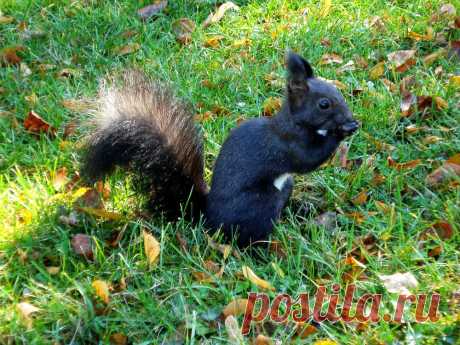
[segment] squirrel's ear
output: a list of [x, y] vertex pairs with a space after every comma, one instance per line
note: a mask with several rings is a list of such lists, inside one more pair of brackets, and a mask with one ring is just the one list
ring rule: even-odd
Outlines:
[[289, 51], [287, 55], [286, 62], [288, 71], [290, 78], [301, 79], [313, 78], [314, 74], [313, 75], [313, 70], [309, 63], [303, 58], [299, 55], [291, 51]]
[[287, 77], [287, 92], [290, 104], [296, 107], [302, 104], [307, 94], [309, 88], [307, 83], [308, 78], [313, 78], [313, 71], [309, 63], [304, 59], [300, 56], [292, 52], [288, 52], [286, 60], [288, 76]]

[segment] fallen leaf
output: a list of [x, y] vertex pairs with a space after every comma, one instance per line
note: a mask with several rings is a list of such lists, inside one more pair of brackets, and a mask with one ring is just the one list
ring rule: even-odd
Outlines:
[[338, 345], [338, 343], [330, 339], [321, 339], [323, 340], [318, 340], [313, 343], [313, 345]]
[[172, 23], [172, 29], [178, 42], [184, 45], [190, 43], [192, 39], [192, 34], [196, 27], [195, 23], [191, 20], [187, 18], [180, 18]]
[[412, 169], [416, 167], [420, 164], [422, 163], [421, 159], [417, 159], [409, 161], [403, 163], [399, 163], [394, 160], [393, 159], [390, 155], [389, 157], [388, 155], [387, 162], [389, 166], [398, 170], [403, 170]]
[[65, 108], [74, 112], [83, 113], [93, 109], [95, 106], [94, 102], [88, 101], [89, 100], [77, 99], [66, 99], [61, 102], [62, 106], [66, 107]]
[[413, 110], [413, 104], [415, 104], [417, 97], [411, 93], [407, 91], [406, 91], [404, 92], [403, 92], [401, 101], [400, 105], [401, 115], [404, 117], [410, 116], [412, 114]]
[[137, 51], [141, 48], [141, 45], [138, 43], [131, 43], [120, 47], [116, 47], [113, 51], [114, 54], [117, 55], [121, 56], [133, 53]]
[[451, 77], [450, 76], [449, 83], [449, 84], [457, 88], [460, 88], [460, 75], [456, 75]]
[[98, 191], [92, 188], [87, 188], [85, 189], [81, 189], [77, 190], [74, 196], [76, 199], [75, 203], [74, 203], [76, 207], [82, 207], [98, 209], [104, 209], [104, 205], [100, 195]]
[[122, 333], [113, 333], [110, 337], [110, 343], [113, 345], [127, 345], [128, 343], [128, 337]]
[[208, 271], [212, 273], [213, 274], [208, 274], [207, 272], [197, 271], [192, 272], [193, 277], [199, 282], [204, 283], [210, 283], [214, 282], [215, 278], [221, 278], [223, 274], [224, 270], [224, 266], [221, 267], [216, 263], [210, 260], [206, 260], [204, 263], [204, 268]]
[[346, 265], [363, 269], [366, 269], [366, 265], [365, 265], [352, 256], [350, 255], [343, 260], [343, 264]]
[[263, 106], [263, 115], [266, 116], [272, 116], [277, 112], [279, 111], [282, 105], [282, 99], [278, 97], [269, 97], [264, 101]]
[[14, 65], [18, 65], [21, 63], [22, 59], [18, 54], [18, 52], [22, 52], [25, 51], [25, 47], [21, 46], [15, 46], [11, 47], [3, 48], [0, 52], [0, 64], [4, 66]]
[[385, 78], [381, 80], [382, 81], [388, 91], [388, 92], [392, 93], [396, 92], [397, 88], [396, 84], [395, 84], [389, 80]]
[[414, 76], [405, 76], [401, 81], [399, 87], [400, 87], [400, 91], [401, 93], [405, 93], [409, 92], [409, 89], [416, 85], [416, 80]]
[[332, 7], [332, 1], [330, 0], [323, 0], [320, 12], [320, 16], [322, 17], [326, 17], [330, 12]]
[[254, 345], [273, 345], [272, 339], [268, 337], [261, 334], [259, 334], [256, 338], [254, 342]]
[[263, 289], [274, 291], [275, 289], [270, 283], [260, 278], [247, 266], [242, 266], [242, 270], [244, 277], [251, 281], [254, 284], [259, 287]]
[[351, 202], [355, 205], [362, 205], [366, 203], [368, 198], [367, 191], [368, 190], [362, 190], [360, 193], [353, 198], [352, 197]]
[[371, 69], [369, 72], [369, 77], [371, 80], [375, 80], [379, 78], [384, 74], [385, 70], [385, 64], [382, 60], [382, 62], [380, 62], [373, 67]]
[[340, 64], [344, 62], [343, 61], [342, 57], [337, 54], [333, 53], [329, 53], [331, 54], [324, 54], [321, 58], [319, 65]]
[[38, 101], [38, 97], [35, 93], [31, 93], [30, 95], [24, 97], [25, 100], [31, 105], [35, 105]]
[[14, 17], [10, 16], [8, 16], [0, 15], [0, 25], [10, 24], [15, 21]]
[[416, 53], [416, 50], [402, 50], [400, 51], [396, 51], [391, 53], [387, 55], [388, 60], [392, 63], [396, 71], [401, 73], [406, 71], [408, 69], [413, 65], [415, 64], [415, 59], [414, 57]]
[[373, 186], [377, 186], [385, 182], [386, 181], [386, 177], [380, 174], [374, 174], [373, 179], [372, 177], [371, 183]]
[[381, 201], [376, 200], [375, 203], [376, 206], [379, 211], [385, 214], [391, 213], [394, 208], [393, 204], [392, 206], [391, 206]]
[[32, 327], [33, 320], [31, 315], [37, 312], [41, 310], [28, 302], [21, 302], [17, 304], [17, 309], [25, 324], [28, 329], [29, 329], [33, 328]]
[[23, 123], [25, 129], [29, 132], [33, 134], [38, 135], [41, 133], [45, 133], [51, 136], [52, 137], [54, 137], [56, 131], [57, 130], [45, 121], [36, 113], [32, 110], [31, 110], [26, 118]]
[[92, 242], [93, 242], [91, 237], [85, 234], [77, 234], [72, 237], [71, 243], [73, 251], [77, 254], [85, 257], [89, 259], [93, 258]]
[[454, 17], [456, 14], [456, 9], [454, 5], [449, 3], [442, 5], [439, 10], [439, 15], [441, 18], [446, 17]]
[[204, 44], [204, 47], [208, 47], [215, 48], [219, 47], [220, 43], [225, 37], [225, 36], [220, 35], [216, 35], [214, 36], [209, 38], [205, 40]]
[[143, 236], [145, 253], [146, 255], [148, 264], [151, 266], [155, 265], [157, 261], [159, 258], [160, 250], [161, 252], [160, 244], [155, 238], [154, 236], [147, 232], [148, 231], [143, 230]]
[[214, 24], [220, 21], [228, 10], [232, 10], [239, 11], [240, 8], [232, 2], [228, 1], [219, 6], [219, 7], [215, 13], [211, 13], [203, 23], [203, 27], [207, 27], [212, 24]]
[[56, 266], [50, 266], [46, 267], [47, 272], [51, 275], [57, 275], [60, 271], [60, 267]]
[[238, 40], [237, 40], [232, 43], [232, 47], [237, 48], [247, 47], [251, 46], [252, 42], [250, 39], [246, 38]]
[[416, 288], [418, 284], [417, 280], [411, 272], [401, 273], [397, 272], [397, 273], [390, 275], [377, 275], [382, 282], [385, 288], [391, 293], [397, 293], [401, 295], [411, 295], [409, 289]]
[[115, 221], [121, 219], [121, 215], [119, 213], [107, 211], [103, 209], [99, 208], [83, 207], [77, 207], [78, 210], [90, 215], [107, 220]]
[[248, 300], [243, 298], [237, 298], [228, 303], [225, 307], [222, 312], [223, 315], [225, 319], [226, 318], [231, 315], [235, 316], [236, 317], [244, 314], [246, 310], [247, 306]]
[[65, 167], [60, 167], [55, 173], [52, 180], [52, 183], [55, 190], [59, 190], [63, 188], [67, 183], [69, 181], [67, 175], [67, 168]]
[[157, 15], [166, 8], [168, 4], [168, 0], [165, 0], [161, 1], [156, 1], [152, 4], [144, 7], [138, 10], [137, 13], [141, 19], [146, 20], [152, 17], [153, 16]]
[[220, 252], [223, 256], [224, 260], [228, 258], [228, 257], [232, 252], [232, 247], [229, 245], [220, 244], [214, 241], [211, 237], [207, 235], [208, 245], [212, 248]]
[[97, 181], [96, 184], [96, 188], [97, 192], [101, 195], [103, 199], [108, 199], [110, 195], [111, 191], [109, 183], [107, 182], [104, 183], [103, 181]]
[[429, 41], [433, 40], [434, 36], [432, 27], [428, 27], [426, 31], [426, 34], [420, 34], [416, 32], [412, 31], [408, 32], [408, 37], [416, 41]]
[[32, 70], [30, 69], [26, 63], [21, 62], [19, 66], [19, 71], [20, 69], [21, 74], [23, 77], [27, 77], [31, 75], [32, 74]]
[[431, 136], [427, 136], [422, 139], [422, 143], [426, 145], [434, 144], [438, 142], [442, 141], [442, 138], [438, 137], [439, 136], [429, 135]]
[[420, 240], [426, 240], [436, 235], [437, 236], [442, 240], [446, 240], [452, 238], [454, 233], [454, 229], [451, 224], [445, 221], [438, 221], [425, 230], [420, 233]]
[[96, 296], [97, 296], [107, 305], [110, 301], [110, 297], [109, 288], [108, 284], [105, 281], [101, 280], [97, 280], [93, 281], [92, 286], [94, 288]]
[[225, 327], [227, 332], [229, 343], [232, 345], [242, 345], [245, 343], [244, 340], [240, 327], [236, 319], [232, 314], [225, 319]]
[[456, 154], [443, 163], [440, 167], [436, 169], [426, 177], [426, 183], [430, 186], [436, 186], [442, 183], [447, 181], [456, 176], [460, 176], [460, 154]]
[[318, 329], [314, 326], [310, 324], [306, 324], [302, 322], [296, 324], [296, 335], [302, 339], [304, 339], [308, 337], [313, 334], [318, 332]]
[[423, 58], [423, 63], [427, 66], [429, 66], [435, 62], [435, 61], [444, 56], [447, 54], [447, 50], [443, 48], [442, 48], [428, 55]]
[[364, 24], [366, 27], [375, 29], [379, 31], [383, 31], [385, 30], [385, 26], [384, 22], [380, 16], [374, 16], [369, 19], [364, 20]]

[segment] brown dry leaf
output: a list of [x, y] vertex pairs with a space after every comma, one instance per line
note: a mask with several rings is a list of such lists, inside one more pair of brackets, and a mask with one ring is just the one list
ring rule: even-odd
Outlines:
[[397, 51], [390, 53], [387, 57], [394, 67], [396, 71], [401, 73], [404, 72], [414, 65], [416, 61], [414, 57], [416, 53], [416, 50], [400, 50], [402, 51]]
[[108, 286], [107, 282], [106, 282], [102, 280], [97, 280], [93, 281], [92, 286], [94, 288], [96, 296], [97, 296], [106, 304], [108, 304], [110, 300], [109, 286]]
[[324, 0], [322, 3], [321, 7], [320, 14], [321, 17], [325, 17], [330, 13], [332, 6], [332, 0]]
[[421, 131], [425, 131], [430, 129], [429, 128], [425, 126], [423, 126], [419, 127], [413, 124], [406, 126], [405, 129], [406, 134], [410, 135], [415, 134]]
[[0, 25], [10, 24], [15, 21], [14, 17], [10, 16], [8, 16], [0, 15]]
[[87, 100], [79, 99], [66, 99], [68, 100], [64, 100], [61, 102], [62, 106], [69, 110], [76, 112], [82, 113], [87, 112], [95, 107], [95, 103]]
[[455, 176], [460, 176], [460, 154], [456, 154], [450, 158], [426, 177], [426, 183], [431, 186], [435, 186], [445, 182], [451, 179]]
[[385, 26], [384, 22], [380, 16], [374, 16], [369, 19], [364, 20], [364, 24], [366, 27], [375, 29], [379, 31], [383, 31], [385, 30]]
[[224, 260], [228, 258], [228, 257], [232, 252], [232, 247], [229, 245], [220, 244], [216, 242], [208, 235], [207, 234], [208, 245], [212, 248], [220, 252], [223, 256]]
[[192, 39], [192, 34], [196, 27], [195, 23], [191, 20], [187, 18], [180, 18], [172, 23], [172, 29], [177, 41], [182, 44], [184, 45], [190, 43]]
[[72, 237], [71, 243], [73, 251], [77, 254], [85, 257], [89, 259], [93, 258], [92, 242], [93, 242], [91, 237], [85, 234], [77, 234]]
[[396, 169], [397, 170], [404, 170], [413, 169], [415, 168], [422, 163], [421, 159], [417, 159], [409, 161], [403, 163], [399, 163], [394, 160], [391, 156], [388, 156], [387, 161], [388, 165], [391, 167]]
[[327, 53], [329, 54], [324, 54], [321, 58], [319, 65], [341, 64], [343, 61], [342, 57], [335, 53]]
[[100, 195], [97, 190], [96, 190], [92, 188], [88, 188], [83, 190], [84, 189], [77, 190], [77, 194], [82, 194], [76, 196], [75, 206], [78, 208], [79, 207], [83, 207], [100, 209], [104, 209], [104, 205]]
[[433, 102], [433, 98], [434, 97], [421, 95], [422, 96], [417, 96], [417, 110], [425, 114], [429, 112], [431, 109]]
[[259, 287], [263, 289], [274, 291], [276, 289], [268, 282], [260, 278], [247, 266], [242, 266], [242, 271], [244, 276], [254, 284]]
[[104, 183], [103, 181], [97, 181], [96, 184], [96, 188], [97, 192], [101, 195], [104, 200], [109, 198], [111, 191], [109, 183], [107, 182]]
[[25, 324], [28, 329], [29, 329], [33, 328], [32, 327], [33, 320], [31, 315], [37, 312], [41, 310], [28, 302], [21, 302], [17, 304], [17, 309]]
[[113, 345], [127, 345], [128, 343], [128, 337], [122, 333], [113, 333], [110, 337], [110, 343]]
[[417, 280], [411, 272], [401, 273], [397, 272], [397, 273], [390, 275], [378, 275], [379, 279], [380, 279], [387, 290], [391, 293], [397, 293], [401, 295], [410, 295], [411, 293], [408, 289], [416, 288], [418, 284]]
[[437, 95], [434, 99], [434, 100], [437, 110], [447, 109], [448, 108], [448, 104], [447, 101], [442, 98], [438, 96]]
[[146, 20], [158, 14], [166, 8], [168, 4], [168, 0], [165, 0], [161, 1], [156, 1], [152, 4], [144, 7], [138, 10], [137, 13], [141, 19]]
[[379, 78], [384, 74], [385, 70], [385, 64], [382, 60], [382, 62], [380, 62], [373, 67], [371, 69], [369, 72], [369, 77], [371, 80], [375, 80]]
[[363, 57], [358, 55], [354, 55], [353, 58], [355, 62], [356, 66], [362, 69], [367, 69], [368, 67], [368, 61], [364, 58]]
[[115, 212], [107, 211], [104, 209], [99, 208], [83, 207], [77, 207], [78, 211], [81, 211], [87, 214], [106, 220], [116, 221], [122, 218], [120, 214]]
[[371, 183], [373, 186], [377, 186], [385, 182], [386, 181], [386, 177], [380, 174], [374, 174], [373, 178], [372, 179]]
[[116, 47], [113, 51], [114, 54], [120, 56], [121, 56], [133, 53], [137, 51], [141, 48], [141, 45], [138, 43], [131, 43], [120, 47]]
[[204, 268], [208, 271], [212, 273], [213, 274], [208, 274], [207, 272], [197, 271], [192, 272], [193, 277], [199, 282], [204, 283], [211, 283], [215, 281], [215, 278], [221, 278], [223, 274], [224, 270], [224, 266], [221, 267], [216, 263], [210, 260], [206, 260], [204, 263]]
[[414, 76], [405, 76], [401, 81], [399, 86], [401, 94], [402, 93], [409, 92], [409, 89], [416, 85], [416, 80]]
[[376, 200], [375, 203], [376, 206], [379, 211], [385, 214], [391, 213], [394, 208], [394, 205], [391, 205], [391, 206], [381, 201]]
[[339, 164], [340, 167], [345, 169], [348, 165], [348, 159], [349, 145], [346, 143], [344, 143], [340, 145], [338, 150], [337, 151], [338, 160]]
[[435, 62], [435, 61], [444, 56], [447, 54], [447, 50], [443, 48], [442, 48], [428, 55], [423, 58], [423, 63], [427, 66], [429, 66]]
[[408, 91], [403, 91], [402, 96], [401, 102], [400, 104], [401, 116], [406, 117], [411, 115], [413, 111], [413, 105], [415, 104], [417, 97]]
[[396, 84], [395, 84], [389, 80], [385, 78], [381, 80], [382, 81], [388, 91], [392, 93], [396, 92], [397, 88]]
[[272, 345], [273, 343], [273, 341], [268, 337], [261, 334], [260, 333], [254, 341], [254, 345]]
[[143, 230], [143, 237], [145, 253], [147, 258], [147, 261], [150, 266], [154, 266], [158, 260], [161, 249], [160, 247], [160, 243], [156, 240], [154, 236], [147, 232], [148, 231]]
[[296, 326], [296, 335], [302, 339], [304, 339], [308, 337], [313, 334], [318, 332], [318, 329], [314, 326], [310, 324], [301, 323], [297, 323]]
[[420, 240], [426, 240], [437, 235], [440, 239], [445, 240], [452, 238], [454, 233], [454, 229], [451, 224], [445, 221], [439, 221], [435, 223], [430, 227], [420, 233]]
[[203, 27], [207, 27], [212, 24], [219, 22], [224, 16], [225, 14], [228, 10], [232, 10], [239, 11], [240, 8], [232, 2], [228, 1], [219, 6], [219, 7], [215, 13], [211, 13], [203, 23]]
[[263, 115], [266, 116], [272, 116], [277, 112], [278, 112], [282, 105], [282, 99], [279, 97], [269, 97], [264, 101], [263, 106]]
[[67, 176], [67, 169], [66, 167], [62, 167], [58, 169], [54, 175], [52, 181], [53, 186], [55, 190], [59, 190], [63, 188], [67, 183], [69, 180]]
[[212, 48], [216, 48], [219, 47], [220, 43], [224, 38], [225, 40], [225, 36], [219, 35], [217, 35], [206, 39], [203, 45], [204, 45], [204, 47]]
[[18, 52], [22, 52], [25, 51], [25, 47], [21, 46], [15, 46], [11, 47], [3, 48], [0, 52], [0, 64], [5, 66], [12, 65], [18, 65], [21, 63], [22, 59], [19, 55], [18, 57]]
[[355, 212], [350, 212], [345, 214], [346, 217], [353, 219], [356, 223], [361, 224], [365, 219], [366, 218], [364, 214], [363, 213], [354, 211]]
[[360, 193], [353, 198], [352, 197], [351, 201], [356, 206], [365, 204], [367, 202], [368, 198], [367, 190], [362, 190]]
[[355, 64], [354, 62], [350, 60], [344, 65], [338, 68], [337, 68], [335, 72], [339, 75], [344, 73], [347, 72], [351, 72], [355, 70], [356, 69]]
[[248, 300], [243, 298], [237, 298], [233, 300], [223, 309], [222, 313], [224, 317], [225, 318], [226, 318], [231, 315], [235, 316], [236, 317], [244, 314], [246, 310], [247, 306]]
[[422, 139], [422, 143], [426, 145], [434, 144], [438, 142], [442, 141], [442, 138], [438, 137], [439, 136], [429, 135], [431, 136], [427, 136]]
[[45, 121], [36, 113], [32, 110], [33, 111], [30, 111], [23, 123], [25, 129], [29, 132], [33, 134], [38, 135], [41, 133], [45, 133], [51, 136], [52, 137], [54, 137], [56, 131], [57, 130]]
[[238, 322], [234, 316], [231, 315], [226, 318], [225, 319], [225, 327], [227, 332], [229, 343], [231, 345], [241, 345], [245, 344], [243, 334], [242, 336], [240, 325], [239, 327]]

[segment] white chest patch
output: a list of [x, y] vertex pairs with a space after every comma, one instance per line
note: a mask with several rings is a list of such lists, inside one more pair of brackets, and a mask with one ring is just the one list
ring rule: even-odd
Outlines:
[[273, 185], [280, 191], [283, 189], [284, 185], [289, 177], [292, 175], [288, 173], [286, 173], [279, 176], [274, 180]]
[[318, 131], [317, 129], [317, 134], [318, 134], [322, 136], [326, 136], [328, 132], [328, 130], [323, 129], [319, 129]]

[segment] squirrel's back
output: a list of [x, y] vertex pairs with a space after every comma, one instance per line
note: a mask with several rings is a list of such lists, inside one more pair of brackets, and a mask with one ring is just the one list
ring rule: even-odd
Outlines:
[[96, 181], [111, 173], [117, 165], [133, 171], [135, 186], [141, 191], [147, 194], [151, 208], [164, 210], [174, 214], [180, 211], [180, 204], [186, 201], [191, 194], [193, 201], [202, 202], [207, 187], [203, 179], [203, 163], [202, 142], [190, 112], [186, 105], [174, 96], [168, 87], [158, 82], [150, 80], [141, 73], [136, 71], [125, 72], [118, 85], [116, 81], [106, 82], [101, 90], [99, 108], [95, 121], [95, 131], [88, 137], [82, 171], [83, 175], [90, 181]]

